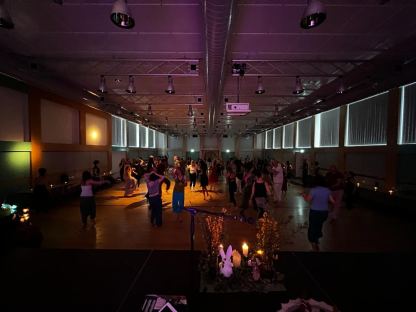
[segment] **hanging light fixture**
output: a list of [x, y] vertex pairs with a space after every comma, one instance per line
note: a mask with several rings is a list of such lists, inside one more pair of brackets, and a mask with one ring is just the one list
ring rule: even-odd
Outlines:
[[152, 108], [150, 104], [148, 106], [147, 115], [153, 115]]
[[137, 92], [136, 91], [134, 80], [134, 78], [131, 74], [129, 77], [129, 82], [128, 86], [126, 90], [126, 92], [133, 94]]
[[193, 115], [193, 112], [192, 105], [189, 105], [188, 110], [187, 116], [188, 115], [190, 117], [194, 116]]
[[99, 91], [102, 93], [107, 93], [107, 89], [106, 82], [104, 75], [101, 75], [100, 80], [100, 82], [98, 90]]
[[113, 5], [112, 11], [110, 17], [112, 21], [116, 26], [127, 29], [133, 28], [135, 24], [134, 18], [132, 16], [128, 7], [127, 2], [126, 0], [116, 0]]
[[324, 4], [321, 1], [317, 0], [308, 0], [308, 4], [303, 14], [300, 24], [301, 28], [305, 29], [309, 29], [317, 26], [323, 23], [326, 18], [326, 12]]
[[340, 76], [339, 79], [339, 85], [337, 90], [337, 94], [341, 94], [345, 93], [346, 90], [343, 77], [344, 76]]
[[0, 3], [0, 27], [2, 27], [8, 29], [12, 29], [14, 28], [14, 24], [6, 8], [4, 2], [6, 1], [1, 0]]
[[257, 87], [256, 91], [254, 92], [257, 94], [263, 94], [265, 93], [265, 89], [264, 89], [262, 81], [262, 77], [260, 76], [258, 76]]
[[293, 94], [302, 94], [304, 91], [301, 80], [299, 76], [296, 76], [295, 89], [293, 92]]
[[168, 78], [168, 85], [166, 90], [164, 91], [169, 94], [174, 94], [175, 92], [174, 86], [173, 84], [173, 80], [172, 76], [169, 75]]

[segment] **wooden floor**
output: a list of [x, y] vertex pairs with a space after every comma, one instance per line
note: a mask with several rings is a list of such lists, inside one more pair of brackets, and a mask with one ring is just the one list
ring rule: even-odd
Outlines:
[[[144, 249], [169, 250], [184, 250], [190, 248], [190, 215], [183, 211], [183, 223], [176, 221], [176, 215], [172, 212], [171, 203], [172, 193], [163, 191], [163, 225], [160, 229], [152, 227], [149, 220], [149, 210], [145, 199], [146, 187], [143, 182], [134, 197], [123, 198], [123, 184], [119, 183], [109, 189], [99, 191], [96, 195], [97, 207], [97, 226], [84, 231], [80, 230], [79, 199], [74, 199], [53, 209], [46, 213], [37, 213], [32, 216], [32, 222], [40, 227], [44, 237], [42, 247], [47, 248]], [[322, 251], [365, 252], [416, 251], [416, 220], [393, 211], [388, 212], [379, 210], [375, 207], [358, 206], [351, 210], [342, 209], [339, 220], [334, 224], [327, 222], [324, 226], [324, 236], [321, 241]], [[310, 246], [307, 239], [308, 206], [298, 194], [303, 189], [290, 183], [287, 196], [280, 204], [271, 206], [272, 216], [281, 223], [281, 238], [280, 249], [286, 251], [310, 251]], [[217, 186], [218, 192], [211, 192], [212, 199], [204, 201], [201, 191], [191, 192], [187, 189], [185, 195], [185, 206], [190, 207], [198, 207], [220, 212], [224, 207], [231, 215], [238, 215], [239, 210], [229, 205], [224, 181]], [[232, 220], [225, 220], [225, 240], [236, 247], [246, 241], [252, 246], [255, 240], [256, 230], [255, 225]], [[201, 228], [202, 214], [196, 217], [196, 230], [195, 243], [197, 249], [202, 249], [204, 245]], [[247, 215], [255, 218], [256, 212], [251, 208]], [[237, 195], [237, 202], [241, 202], [241, 195]]]

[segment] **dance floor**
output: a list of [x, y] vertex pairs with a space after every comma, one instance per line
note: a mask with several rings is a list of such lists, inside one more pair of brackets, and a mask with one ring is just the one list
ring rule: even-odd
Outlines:
[[[32, 215], [32, 222], [40, 228], [44, 237], [42, 247], [49, 248], [123, 249], [188, 250], [190, 246], [189, 231], [190, 218], [188, 213], [183, 212], [184, 222], [177, 222], [171, 207], [172, 192], [163, 192], [163, 227], [153, 228], [150, 223], [148, 206], [145, 198], [146, 186], [142, 183], [134, 197], [123, 198], [123, 184], [117, 184], [111, 188], [102, 190], [96, 194], [97, 208], [97, 226], [80, 232], [79, 198], [75, 198], [62, 203], [47, 213], [40, 213]], [[321, 241], [322, 251], [362, 252], [416, 251], [416, 219], [403, 214], [402, 212], [371, 207], [358, 203], [352, 210], [342, 209], [339, 220], [335, 223], [326, 222], [324, 226], [324, 235]], [[274, 218], [281, 224], [280, 229], [281, 234], [280, 249], [284, 251], [311, 251], [307, 239], [308, 205], [299, 195], [301, 187], [290, 184], [287, 196], [280, 204], [270, 203], [270, 211]], [[198, 207], [219, 213], [224, 207], [230, 215], [238, 215], [240, 211], [228, 203], [228, 196], [225, 183], [221, 183], [217, 186], [218, 192], [210, 192], [212, 199], [204, 200], [201, 191], [190, 192], [188, 187], [185, 196], [185, 206], [190, 207]], [[242, 241], [247, 241], [250, 245], [254, 244], [256, 231], [255, 225], [226, 219], [224, 229], [227, 240], [235, 246], [241, 246]], [[195, 245], [197, 249], [204, 249], [201, 227], [202, 215], [198, 214], [196, 218], [196, 226]], [[256, 213], [251, 207], [247, 212], [247, 217], [256, 218]], [[241, 204], [242, 196], [237, 194], [237, 202]]]

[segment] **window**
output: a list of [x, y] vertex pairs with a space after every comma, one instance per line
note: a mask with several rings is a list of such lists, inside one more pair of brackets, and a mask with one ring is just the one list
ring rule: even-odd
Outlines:
[[265, 132], [265, 148], [267, 149], [271, 149], [273, 144], [273, 130], [270, 130]]
[[282, 145], [282, 127], [278, 127], [273, 130], [273, 149], [281, 149]]
[[312, 121], [312, 117], [310, 117], [297, 121], [296, 142], [296, 147], [299, 148], [310, 148], [311, 146], [311, 139]]
[[148, 136], [148, 128], [144, 126], [140, 125], [139, 131], [140, 141], [140, 147], [145, 148], [149, 147], [148, 146], [148, 140], [147, 142]]
[[315, 134], [314, 147], [339, 147], [339, 123], [340, 109], [336, 108], [329, 111], [318, 114], [315, 117], [315, 131], [314, 129]]
[[382, 145], [386, 145], [387, 141], [387, 117], [388, 93], [386, 92], [352, 103], [347, 105], [346, 139], [345, 137], [346, 146]]
[[416, 144], [416, 82], [402, 87], [401, 94], [400, 120], [399, 129], [399, 137], [398, 144]]
[[140, 147], [140, 142], [139, 137], [140, 139], [139, 130], [139, 124], [128, 121], [127, 124], [128, 142], [128, 146], [131, 147]]
[[115, 116], [112, 116], [112, 144], [113, 146], [126, 147], [127, 144], [126, 139], [126, 120]]
[[283, 148], [293, 148], [294, 130], [294, 123], [293, 123], [283, 126]]

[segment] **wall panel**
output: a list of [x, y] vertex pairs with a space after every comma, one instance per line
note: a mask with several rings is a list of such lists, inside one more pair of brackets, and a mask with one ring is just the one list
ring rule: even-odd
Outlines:
[[29, 141], [28, 120], [28, 98], [26, 93], [19, 92], [5, 87], [0, 86], [0, 112], [1, 110], [0, 119], [0, 141]]

